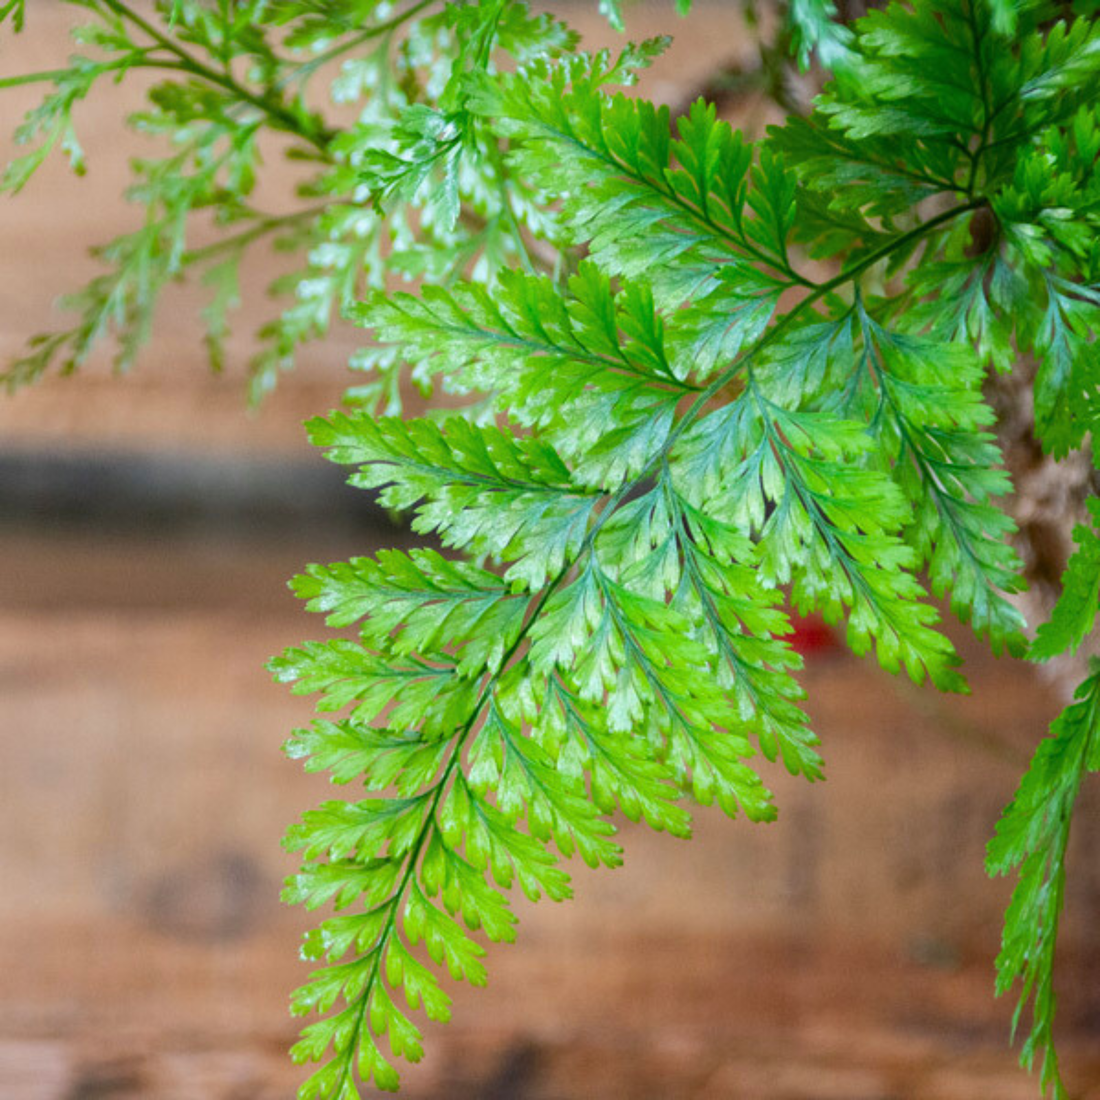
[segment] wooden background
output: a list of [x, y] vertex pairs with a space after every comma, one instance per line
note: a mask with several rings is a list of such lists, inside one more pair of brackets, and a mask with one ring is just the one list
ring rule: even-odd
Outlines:
[[[300, 420], [336, 403], [346, 380], [341, 365], [360, 335], [348, 329], [312, 351], [258, 417], [243, 413], [243, 335], [226, 376], [208, 376], [195, 338], [194, 297], [184, 288], [166, 305], [156, 341], [129, 378], [111, 378], [105, 364], [0, 401], [0, 1000], [0, 1097], [24, 1100], [273, 1100], [290, 1097], [302, 1076], [283, 1055], [295, 1032], [284, 1004], [305, 970], [295, 955], [308, 917], [278, 904], [279, 881], [296, 866], [278, 847], [284, 826], [330, 791], [277, 751], [311, 706], [270, 683], [261, 664], [281, 647], [324, 632], [286, 594], [285, 580], [309, 560], [335, 560], [400, 539], [305, 446]], [[574, 902], [524, 906], [518, 945], [490, 950], [488, 990], [458, 989], [454, 1024], [428, 1027], [426, 1061], [406, 1074], [406, 1096], [445, 1100], [1026, 1100], [1038, 1094], [1006, 1045], [1011, 1004], [992, 1000], [992, 966], [1008, 884], [983, 878], [981, 856], [993, 822], [1057, 704], [1025, 666], [989, 658], [960, 631], [974, 695], [945, 701], [832, 650], [811, 656], [805, 680], [828, 763], [828, 782], [811, 787], [770, 771], [782, 811], [778, 823], [758, 827], [704, 813], [690, 844], [627, 826], [627, 867], [613, 873], [577, 870]], [[119, 201], [127, 157], [141, 148], [116, 125], [137, 83], [81, 109], [78, 122], [91, 159], [88, 178], [76, 182], [55, 162], [20, 198], [0, 203], [0, 356], [11, 358], [29, 333], [58, 322], [50, 302], [95, 272], [82, 250], [132, 226], [135, 212]], [[1094, 786], [1086, 788], [1075, 833], [1061, 969], [1062, 1030], [1076, 1098], [1100, 1097], [1099, 803]], [[748, 51], [735, 4], [712, 3], [681, 24], [662, 5], [633, 14], [634, 36], [675, 28], [677, 44], [647, 78], [647, 94], [682, 103], [712, 68]], [[53, 67], [66, 52], [64, 4], [33, 0], [27, 34], [0, 42], [3, 74]], [[591, 4], [567, 6], [592, 41], [612, 41]], [[10, 132], [31, 94], [0, 96], [0, 124]], [[289, 177], [274, 157], [265, 183], [276, 209]], [[243, 332], [268, 314], [254, 302], [244, 311]]]

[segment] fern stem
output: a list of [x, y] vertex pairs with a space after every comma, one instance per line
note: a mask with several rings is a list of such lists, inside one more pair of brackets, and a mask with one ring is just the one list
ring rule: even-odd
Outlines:
[[200, 248], [185, 252], [181, 261], [183, 266], [189, 266], [203, 262], [224, 252], [243, 248], [266, 235], [319, 216], [332, 208], [330, 204], [311, 207], [284, 215], [272, 215], [263, 217], [248, 229]]
[[[174, 62], [152, 58], [147, 55], [160, 47], [150, 47], [143, 49], [136, 49], [125, 57], [111, 62], [104, 62], [95, 66], [95, 78], [110, 72], [126, 72], [132, 69], [166, 69], [178, 70], [181, 66]], [[0, 79], [0, 90], [39, 83], [58, 83], [65, 78], [72, 77], [74, 69], [67, 69], [33, 72]]]
[[27, 73], [7, 78], [0, 78], [0, 89], [22, 86], [38, 83], [55, 82], [71, 74], [71, 69], [61, 69]]

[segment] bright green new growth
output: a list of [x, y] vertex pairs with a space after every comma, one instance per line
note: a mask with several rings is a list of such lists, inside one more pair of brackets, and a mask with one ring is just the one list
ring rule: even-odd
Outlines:
[[[113, 270], [76, 297], [77, 327], [42, 339], [6, 376], [11, 385], [78, 364], [104, 330], [114, 329], [126, 364], [146, 335], [159, 288], [197, 268], [215, 292], [206, 319], [212, 358], [219, 363], [243, 252], [266, 235], [307, 256], [304, 270], [279, 282], [296, 300], [265, 332], [253, 373], [259, 393], [339, 308], [379, 338], [356, 358], [368, 380], [350, 393], [359, 406], [310, 423], [311, 440], [440, 546], [309, 568], [293, 587], [331, 625], [357, 634], [291, 649], [270, 668], [333, 716], [291, 737], [288, 754], [369, 796], [308, 811], [285, 842], [305, 860], [286, 900], [340, 910], [306, 938], [304, 954], [320, 966], [292, 1001], [295, 1013], [318, 1013], [293, 1055], [322, 1065], [301, 1089], [302, 1100], [355, 1100], [359, 1081], [396, 1089], [395, 1058], [419, 1059], [422, 1036], [410, 1013], [449, 1018], [441, 974], [484, 984], [483, 943], [515, 938], [508, 889], [561, 901], [571, 892], [561, 857], [617, 866], [614, 814], [687, 837], [693, 802], [761, 822], [777, 812], [755, 766], [761, 756], [813, 781], [823, 767], [802, 709], [788, 608], [844, 624], [851, 649], [946, 690], [966, 690], [925, 585], [999, 652], [1026, 653], [1025, 622], [1007, 597], [1022, 587], [984, 380], [1035, 360], [1035, 433], [1056, 458], [1089, 446], [1098, 410], [1100, 303], [1100, 26], [1087, 18], [1061, 22], [1053, 5], [976, 0], [891, 5], [846, 29], [822, 0], [791, 2], [784, 33], [804, 67], [815, 53], [834, 78], [812, 111], [750, 144], [701, 100], [680, 117], [620, 91], [665, 43], [586, 56], [566, 27], [514, 0], [394, 6], [369, 0], [160, 1], [156, 24], [116, 0], [73, 0], [97, 17], [80, 39], [104, 56], [46, 76], [56, 88], [19, 133], [41, 145], [9, 169], [5, 186], [17, 191], [58, 142], [80, 167], [70, 110], [99, 77], [147, 67], [172, 71], [136, 124], [174, 139], [172, 156], [136, 166], [146, 226], [103, 251]], [[1052, 1042], [1053, 962], [1071, 810], [1084, 771], [1099, 768], [1100, 671], [1093, 671], [1040, 748], [988, 851], [991, 874], [1020, 870], [998, 961], [1000, 992], [1019, 984], [1033, 1019], [1022, 1057], [1042, 1056], [1041, 1089], [1065, 1097]], [[1036, 661], [1075, 651], [1094, 626], [1100, 588], [1100, 536], [1082, 525], [1059, 605], [1029, 650]], [[266, 127], [317, 168], [302, 210], [273, 216], [251, 206], [260, 131]], [[333, 97], [365, 103], [355, 124], [334, 129], [307, 104], [301, 89], [339, 58]], [[424, 392], [450, 395], [427, 419], [400, 419], [400, 381], [406, 369]], [[189, 215], [207, 209], [226, 233], [214, 246], [188, 248]], [[420, 282], [415, 293], [394, 293], [394, 276]], [[600, 0], [613, 23], [620, 3]]]

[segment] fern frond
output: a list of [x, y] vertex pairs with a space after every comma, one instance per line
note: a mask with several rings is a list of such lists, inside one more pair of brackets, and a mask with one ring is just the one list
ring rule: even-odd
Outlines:
[[996, 652], [1006, 646], [1019, 656], [1025, 648], [1023, 616], [1004, 596], [1022, 588], [1021, 565], [1008, 540], [1016, 525], [993, 501], [1011, 490], [1007, 474], [1000, 468], [1001, 454], [988, 428], [995, 416], [981, 397], [982, 373], [969, 346], [888, 332], [876, 323], [859, 300], [855, 308], [861, 343], [837, 403], [849, 414], [861, 411], [881, 438], [882, 452], [892, 460], [895, 478], [915, 510], [905, 536], [929, 571], [933, 591], [939, 596], [950, 593], [954, 612], [988, 638]]
[[1067, 708], [1051, 726], [1051, 735], [1040, 744], [1014, 798], [997, 824], [996, 836], [988, 845], [987, 868], [991, 875], [1004, 875], [1018, 869], [1019, 879], [1005, 917], [1002, 951], [997, 960], [997, 992], [1001, 995], [1020, 983], [1020, 999], [1013, 1017], [1014, 1032], [1028, 1004], [1032, 1006], [1031, 1026], [1022, 1048], [1022, 1059], [1027, 1068], [1041, 1055], [1040, 1084], [1044, 1094], [1051, 1087], [1056, 1100], [1068, 1100], [1069, 1094], [1062, 1083], [1052, 1034], [1056, 1002], [1053, 984], [1054, 954], [1065, 889], [1065, 860], [1073, 809], [1084, 772], [1100, 770], [1100, 671], [1095, 668], [1077, 690], [1077, 701]]
[[591, 257], [607, 272], [629, 278], [646, 275], [663, 305], [676, 305], [688, 297], [702, 298], [723, 264], [745, 259], [764, 266], [763, 287], [806, 284], [793, 269], [787, 251], [787, 239], [793, 222], [795, 178], [768, 148], [754, 162], [753, 149], [707, 104], [699, 100], [677, 122], [678, 138], [672, 139], [669, 110], [620, 95], [609, 99], [603, 92], [602, 61], [597, 58], [565, 65], [538, 64], [479, 87], [471, 102], [472, 109], [492, 120], [495, 130], [519, 146], [510, 155], [518, 173], [545, 180], [552, 168], [573, 238], [587, 243]]
[[1072, 536], [1078, 547], [1069, 559], [1062, 580], [1063, 588], [1049, 621], [1040, 625], [1029, 653], [1030, 659], [1041, 662], [1050, 660], [1062, 653], [1075, 653], [1092, 631], [1100, 604], [1100, 538], [1095, 529], [1100, 523], [1100, 500], [1091, 497], [1086, 503], [1092, 526], [1081, 524], [1074, 528]]

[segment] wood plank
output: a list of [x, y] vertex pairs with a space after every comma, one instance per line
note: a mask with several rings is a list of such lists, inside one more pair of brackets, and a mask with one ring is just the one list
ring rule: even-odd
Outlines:
[[[845, 655], [813, 658], [805, 679], [829, 763], [828, 783], [812, 787], [769, 769], [783, 811], [776, 825], [753, 826], [704, 812], [690, 844], [626, 825], [627, 865], [614, 873], [576, 869], [577, 899], [564, 905], [522, 905], [519, 944], [490, 950], [490, 988], [458, 991], [454, 1027], [430, 1027], [426, 1064], [407, 1074], [411, 1097], [767, 1097], [813, 1100], [834, 1096], [945, 1100], [1032, 1095], [1006, 1044], [1009, 1003], [991, 998], [991, 968], [1007, 886], [982, 879], [981, 852], [995, 816], [1016, 782], [1019, 759], [1056, 707], [1025, 668], [973, 654], [974, 699], [957, 701], [906, 688]], [[308, 540], [266, 555], [253, 544], [247, 585], [187, 544], [0, 537], [0, 661], [6, 736], [0, 862], [8, 888], [0, 895], [0, 1094], [70, 1099], [76, 1096], [289, 1097], [297, 1076], [281, 1055], [293, 1035], [284, 1000], [304, 972], [295, 948], [309, 918], [277, 904], [278, 881], [295, 867], [277, 846], [285, 824], [331, 792], [321, 777], [308, 777], [277, 751], [288, 730], [309, 718], [309, 704], [270, 684], [261, 663], [273, 650], [324, 631], [283, 595], [283, 576], [308, 556]], [[1062, 1023], [1080, 1096], [1100, 1096], [1095, 1040], [1099, 956], [1093, 919], [1100, 885], [1092, 857], [1100, 830], [1096, 795], [1087, 795], [1076, 831], [1062, 969]], [[84, 597], [72, 608], [67, 590], [82, 580]]]

